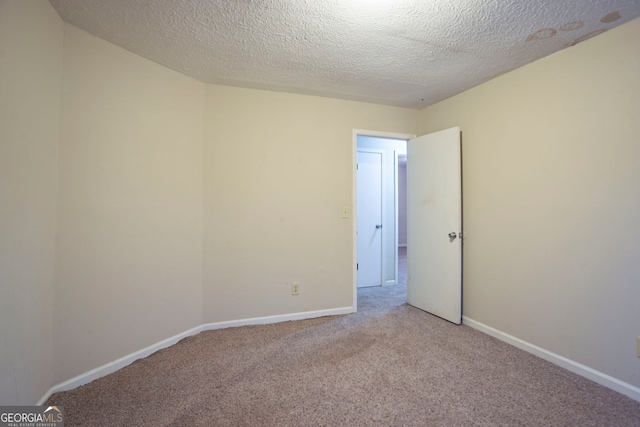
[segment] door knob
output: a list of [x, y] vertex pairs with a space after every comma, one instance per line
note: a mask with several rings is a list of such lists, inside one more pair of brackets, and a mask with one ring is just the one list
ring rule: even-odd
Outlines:
[[454, 232], [450, 232], [448, 235], [449, 238], [453, 241], [457, 236], [458, 235]]
[[382, 228], [382, 224], [376, 224], [376, 229], [381, 229]]

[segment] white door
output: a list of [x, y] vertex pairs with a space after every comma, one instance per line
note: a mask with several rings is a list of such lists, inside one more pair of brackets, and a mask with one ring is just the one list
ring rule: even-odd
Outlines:
[[382, 183], [382, 152], [358, 150], [357, 157], [357, 262], [357, 287], [382, 286]]
[[457, 127], [411, 139], [408, 143], [407, 169], [407, 300], [409, 304], [457, 324], [461, 324], [462, 310], [462, 246], [460, 234], [462, 230], [461, 191], [461, 154], [460, 129]]

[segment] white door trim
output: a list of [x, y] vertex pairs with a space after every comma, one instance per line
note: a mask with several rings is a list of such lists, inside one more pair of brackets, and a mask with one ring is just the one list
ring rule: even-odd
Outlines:
[[353, 312], [357, 312], [357, 272], [356, 268], [357, 258], [357, 202], [356, 195], [357, 173], [357, 142], [358, 136], [366, 136], [406, 140], [417, 137], [415, 134], [411, 134], [397, 133], [358, 129], [353, 129], [352, 134], [352, 182], [351, 195], [352, 217], [352, 284]]

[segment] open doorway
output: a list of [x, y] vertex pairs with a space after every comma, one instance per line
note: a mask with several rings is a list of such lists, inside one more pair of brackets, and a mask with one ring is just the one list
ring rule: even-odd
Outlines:
[[[458, 325], [462, 320], [462, 219], [461, 142], [460, 128], [454, 127], [418, 137], [370, 133], [354, 131], [353, 148], [354, 201], [359, 199], [356, 189], [358, 142], [361, 136], [373, 136], [382, 149], [387, 149], [395, 142], [403, 142], [407, 149], [407, 177], [406, 181], [407, 211], [407, 234], [406, 291], [402, 299], [396, 294], [394, 299], [396, 303], [400, 300]], [[399, 286], [382, 286], [386, 284], [398, 284], [399, 276], [398, 255], [399, 255], [397, 190], [399, 165], [397, 155], [402, 154], [394, 150], [395, 191], [390, 192], [396, 201], [396, 210], [376, 228], [387, 228], [386, 236], [392, 227], [391, 250], [388, 242], [383, 247], [382, 277], [377, 286], [363, 288], [363, 293], [368, 290], [399, 288]], [[358, 311], [360, 297], [357, 285], [359, 253], [359, 234], [373, 233], [360, 227], [357, 206], [354, 217], [353, 250], [353, 311]], [[368, 190], [360, 190], [361, 194]]]
[[354, 276], [354, 311], [357, 311], [358, 290], [372, 289], [400, 285], [394, 291], [399, 291], [401, 286], [406, 296], [406, 258], [407, 254], [406, 219], [406, 159], [407, 141], [414, 135], [392, 134], [379, 132], [357, 131], [354, 134], [354, 154], [355, 208], [354, 221], [355, 225], [354, 256], [356, 270]]

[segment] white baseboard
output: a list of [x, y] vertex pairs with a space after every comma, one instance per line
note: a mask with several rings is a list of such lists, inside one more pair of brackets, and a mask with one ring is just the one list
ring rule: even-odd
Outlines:
[[396, 280], [388, 280], [384, 282], [384, 286], [389, 286], [396, 285]]
[[201, 325], [166, 339], [113, 361], [86, 372], [54, 386], [38, 401], [38, 405], [43, 403], [54, 393], [73, 389], [114, 372], [132, 363], [137, 360], [148, 356], [160, 350], [168, 347], [189, 336], [195, 335], [203, 330]]
[[42, 405], [53, 393], [70, 390], [112, 373], [132, 363], [137, 360], [148, 356], [160, 350], [171, 346], [185, 338], [199, 333], [206, 330], [213, 330], [241, 326], [267, 324], [321, 317], [354, 313], [353, 307], [342, 307], [344, 308], [331, 309], [262, 317], [204, 324], [193, 328], [125, 356], [79, 375], [68, 380], [53, 386], [38, 400], [37, 405]]
[[37, 401], [36, 406], [43, 406], [46, 401], [53, 393], [53, 388], [51, 388]]
[[463, 324], [473, 328], [496, 338], [539, 357], [561, 367], [629, 397], [640, 402], [640, 388], [622, 381], [602, 372], [596, 370], [532, 344], [467, 317], [463, 316]]
[[201, 326], [202, 330], [212, 330], [251, 325], [257, 325], [277, 323], [289, 321], [339, 315], [354, 313], [353, 307], [342, 307], [344, 308], [331, 309], [296, 313], [281, 315], [270, 316], [227, 321], [204, 324]]

